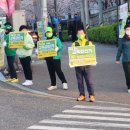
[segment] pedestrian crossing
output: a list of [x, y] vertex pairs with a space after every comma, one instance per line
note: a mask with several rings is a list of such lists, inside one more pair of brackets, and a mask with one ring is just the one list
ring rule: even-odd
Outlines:
[[49, 119], [43, 120], [38, 123], [38, 125], [33, 125], [27, 128], [27, 129], [34, 130], [107, 130], [105, 129], [112, 130], [125, 130], [125, 129], [129, 130], [130, 128], [130, 108], [126, 107], [114, 107], [98, 106], [76, 105], [71, 109], [62, 111], [62, 112], [63, 113], [54, 115]]

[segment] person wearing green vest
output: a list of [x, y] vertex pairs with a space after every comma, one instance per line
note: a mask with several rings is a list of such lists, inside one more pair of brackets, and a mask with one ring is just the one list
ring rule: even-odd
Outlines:
[[24, 72], [25, 78], [25, 82], [22, 83], [23, 86], [28, 86], [33, 85], [33, 80], [32, 82], [33, 78], [32, 75], [31, 62], [32, 58], [31, 60], [32, 52], [34, 47], [34, 43], [32, 37], [29, 35], [27, 26], [25, 25], [21, 25], [19, 29], [19, 31], [24, 32], [25, 34], [25, 41], [23, 47], [24, 48], [21, 48], [17, 49], [17, 54], [20, 60], [20, 62], [22, 66]]
[[[94, 90], [91, 77], [91, 67], [90, 65], [86, 65], [86, 66], [75, 67], [76, 76], [78, 85], [79, 93], [80, 93], [78, 99], [77, 97], [77, 101], [84, 101], [86, 100], [85, 93], [84, 84], [83, 80], [84, 78], [87, 86], [87, 88], [89, 95], [89, 100], [90, 102], [94, 102], [95, 101], [95, 97]], [[93, 43], [89, 41], [85, 38], [86, 34], [85, 36], [85, 31], [81, 28], [80, 30], [80, 27], [77, 31], [77, 36], [78, 40], [73, 43], [72, 46], [72, 47], [81, 46], [91, 46], [92, 44]]]
[[46, 40], [56, 39], [56, 47], [55, 51], [57, 52], [57, 56], [45, 58], [47, 65], [47, 66], [49, 73], [51, 81], [51, 85], [48, 89], [48, 90], [52, 90], [57, 89], [56, 80], [56, 72], [63, 85], [63, 89], [66, 90], [68, 89], [68, 87], [66, 79], [63, 72], [62, 73], [61, 66], [61, 54], [60, 54], [63, 48], [63, 46], [60, 39], [57, 37], [53, 36], [53, 32], [52, 28], [48, 26], [47, 28], [46, 26], [45, 32]]
[[15, 58], [16, 54], [16, 49], [13, 49], [9, 48], [9, 33], [13, 31], [13, 28], [11, 24], [10, 23], [6, 23], [5, 26], [5, 36], [4, 37], [6, 42], [5, 49], [5, 53], [7, 57], [8, 66], [9, 68], [10, 78], [5, 81], [9, 82], [16, 83], [18, 82], [17, 75], [14, 65]]

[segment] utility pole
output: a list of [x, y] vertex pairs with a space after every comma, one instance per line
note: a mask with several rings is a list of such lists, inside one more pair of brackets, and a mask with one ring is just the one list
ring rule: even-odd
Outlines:
[[48, 23], [48, 17], [47, 4], [47, 0], [41, 0], [42, 2], [41, 1], [42, 5], [42, 18], [41, 18], [43, 22], [44, 28], [44, 32], [45, 34], [45, 29]]
[[[57, 8], [57, 0], [54, 0], [54, 5], [55, 13], [55, 17], [59, 18], [58, 17]], [[56, 32], [57, 36], [59, 36], [59, 32], [58, 23], [56, 26]]]
[[99, 10], [99, 23], [100, 25], [103, 21], [103, 6], [102, 8], [103, 4], [102, 6], [102, 0], [98, 0]]
[[86, 25], [89, 24], [89, 0], [84, 0], [84, 5], [85, 17], [85, 23]]

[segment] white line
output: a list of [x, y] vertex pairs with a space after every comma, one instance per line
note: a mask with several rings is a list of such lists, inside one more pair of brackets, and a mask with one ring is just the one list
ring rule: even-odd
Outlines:
[[40, 123], [52, 124], [63, 125], [68, 125], [83, 126], [98, 126], [105, 127], [120, 128], [130, 128], [130, 124], [124, 124], [112, 123], [108, 123], [94, 122], [85, 122], [71, 121], [61, 120], [63, 121], [59, 120], [44, 120], [39, 122]]
[[130, 119], [126, 118], [122, 118], [108, 117], [94, 116], [89, 116], [75, 115], [68, 115], [58, 114], [51, 117], [57, 118], [70, 119], [82, 119], [95, 120], [100, 120], [113, 121], [117, 121], [126, 122], [130, 122]]
[[80, 114], [87, 114], [100, 115], [106, 115], [119, 116], [123, 116], [130, 117], [130, 114], [128, 113], [121, 113], [109, 112], [105, 112], [101, 111], [103, 112], [90, 111], [76, 110], [64, 110], [63, 113], [67, 113]]
[[120, 111], [130, 111], [130, 108], [116, 107], [106, 107], [102, 106], [104, 107], [100, 106], [85, 106], [81, 105], [77, 105], [72, 108], [88, 109], [92, 109], [103, 110], [107, 110]]
[[[71, 127], [53, 127], [53, 126], [39, 126], [39, 125], [34, 125], [34, 126], [28, 127], [28, 129], [35, 129], [35, 130], [99, 130], [99, 129], [87, 129], [87, 128], [71, 128]], [[100, 130], [101, 130], [101, 129]]]

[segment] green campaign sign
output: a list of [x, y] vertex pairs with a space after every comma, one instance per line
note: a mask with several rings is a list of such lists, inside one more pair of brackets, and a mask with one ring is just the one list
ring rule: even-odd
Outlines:
[[11, 32], [9, 35], [9, 47], [12, 48], [22, 48], [24, 44], [25, 37], [25, 33], [23, 32]]
[[41, 21], [37, 22], [37, 28], [38, 34], [40, 38], [43, 36], [43, 23], [44, 22]]
[[42, 58], [56, 56], [57, 54], [56, 50], [55, 52], [56, 44], [56, 40], [54, 39], [50, 40], [46, 40], [40, 41], [37, 43], [38, 51], [38, 58]]
[[93, 45], [91, 46], [83, 46], [85, 47], [80, 46], [74, 47], [70, 47], [68, 48], [69, 58], [69, 63], [70, 67], [84, 66], [87, 65], [95, 65], [97, 64], [96, 59], [95, 46]]

